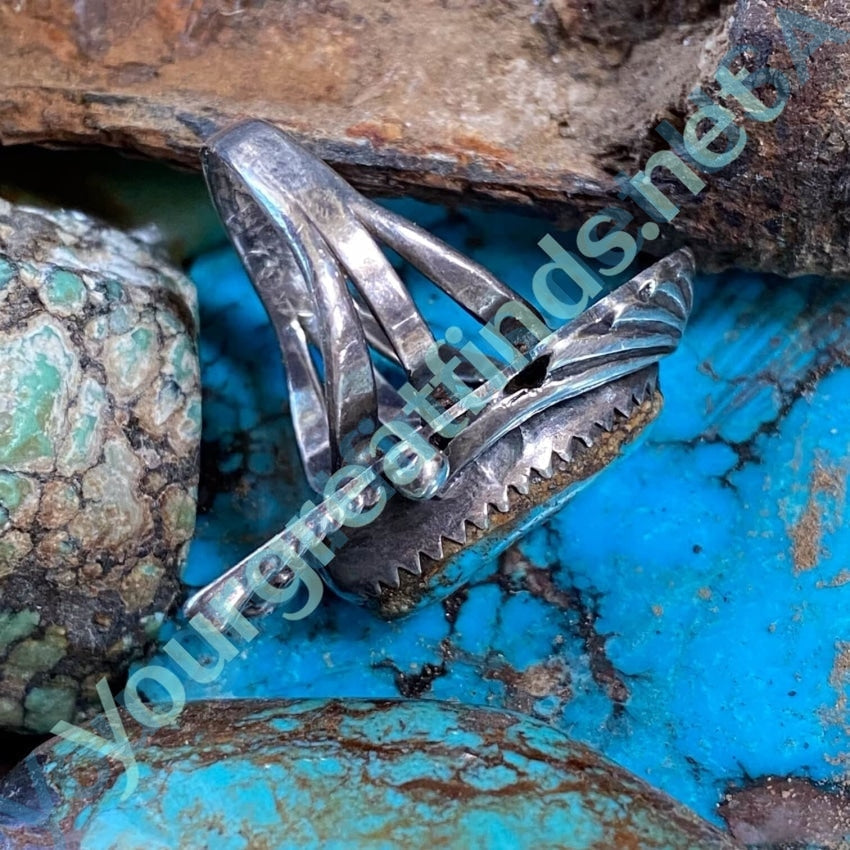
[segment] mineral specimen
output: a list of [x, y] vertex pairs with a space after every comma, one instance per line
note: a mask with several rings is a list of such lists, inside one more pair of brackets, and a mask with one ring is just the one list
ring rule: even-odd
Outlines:
[[139, 767], [139, 783], [128, 795], [121, 767], [57, 737], [40, 748], [0, 784], [0, 837], [33, 849], [55, 847], [57, 835], [69, 846], [92, 850], [149, 848], [372, 847], [530, 847], [587, 850], [638, 848], [642, 850], [734, 850], [734, 842], [667, 797], [547, 725], [509, 713], [424, 701], [248, 701], [198, 703], [186, 708], [178, 724], [146, 733], [131, 725], [127, 730]]
[[152, 639], [176, 595], [178, 571], [194, 528], [200, 422], [196, 295], [191, 282], [157, 258], [145, 245], [76, 213], [46, 213], [0, 202], [0, 728], [45, 732], [58, 720], [76, 718], [97, 701], [94, 685], [104, 675], [115, 680]]
[[[196, 166], [201, 139], [238, 117], [263, 116], [294, 133], [363, 189], [489, 203], [508, 202], [549, 213], [572, 225], [612, 203], [642, 221], [646, 212], [623, 194], [618, 174], [634, 175], [665, 148], [722, 161], [726, 150], [735, 150], [723, 168], [694, 166], [706, 186], [695, 196], [662, 164], [651, 177], [682, 209], [654, 243], [660, 253], [671, 245], [689, 244], [704, 268], [736, 265], [791, 274], [814, 272], [838, 276], [849, 271], [847, 104], [850, 9], [846, 3], [794, 0], [781, 3], [668, 0], [587, 3], [580, 0], [494, 0], [430, 3], [413, 0], [305, 0], [294, 4], [255, 0], [141, 0], [112, 4], [99, 0], [20, 0], [0, 5], [0, 30], [7, 36], [0, 60], [0, 138], [5, 142], [114, 144]], [[717, 74], [725, 64], [731, 69], [723, 84]]]
[[[737, 273], [694, 280], [695, 302], [684, 345], [662, 365], [666, 405], [642, 445], [573, 498], [569, 506], [445, 601], [388, 623], [327, 593], [321, 608], [301, 623], [286, 622], [277, 612], [255, 622], [260, 634], [211, 686], [186, 682], [189, 700], [223, 697], [430, 697], [529, 712], [588, 744], [710, 819], [728, 789], [765, 774], [839, 784], [850, 774], [850, 567], [850, 505], [846, 493], [850, 464], [850, 317], [845, 284], [814, 279], [794, 281]], [[293, 439], [282, 401], [286, 393], [273, 332], [232, 250], [204, 256], [195, 266], [204, 330], [205, 456], [211, 473], [202, 488], [204, 508], [185, 575], [191, 584], [203, 584], [277, 531], [308, 497], [301, 473], [285, 463]], [[392, 207], [469, 254], [524, 294], [545, 256], [536, 245], [546, 224], [502, 213], [458, 212], [411, 202], [392, 202]], [[440, 333], [453, 319], [416, 271], [399, 262], [399, 271]], [[769, 801], [761, 794], [757, 822], [767, 822]], [[182, 676], [181, 669], [163, 652], [155, 659]]]

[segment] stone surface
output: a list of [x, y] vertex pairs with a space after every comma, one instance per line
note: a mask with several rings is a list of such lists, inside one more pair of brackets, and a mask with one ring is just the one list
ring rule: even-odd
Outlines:
[[193, 284], [137, 242], [76, 213], [45, 213], [0, 202], [0, 728], [45, 732], [58, 720], [80, 717], [96, 702], [95, 683], [105, 674], [116, 684], [131, 659], [141, 656], [177, 595], [177, 570], [184, 560], [194, 525], [200, 427], [200, 389], [196, 347], [197, 307]]
[[[815, 279], [789, 281], [767, 276], [738, 274], [697, 279], [695, 310], [681, 349], [661, 366], [666, 406], [642, 446], [573, 499], [568, 507], [447, 601], [390, 624], [327, 594], [321, 608], [302, 623], [286, 622], [275, 613], [258, 622], [259, 633], [209, 686], [186, 683], [189, 697], [370, 697], [425, 696], [529, 712], [597, 749], [711, 819], [730, 786], [738, 790], [766, 774], [840, 782], [850, 772], [847, 703], [850, 631], [846, 553], [850, 544], [845, 488], [850, 454], [850, 321], [843, 287]], [[300, 476], [285, 409], [283, 380], [273, 332], [230, 250], [202, 257], [191, 272], [199, 285], [204, 333], [201, 347], [206, 409], [201, 515], [185, 576], [191, 585], [207, 581], [284, 525], [309, 495]], [[536, 245], [546, 230], [541, 222], [504, 215], [455, 212], [409, 202], [394, 207], [472, 256], [528, 296], [532, 275], [548, 259]], [[399, 267], [438, 332], [457, 318], [446, 314], [446, 304], [410, 267]]]
[[238, 702], [196, 704], [186, 709], [175, 726], [155, 730], [127, 729], [139, 766], [139, 786], [123, 802], [124, 782], [120, 769], [58, 738], [44, 745], [0, 785], [0, 840], [31, 848], [145, 848], [315, 848], [537, 847], [564, 850], [608, 850], [613, 847], [646, 850], [731, 850], [735, 843], [668, 798], [542, 723], [506, 713], [421, 701], [395, 702]]
[[[786, 109], [774, 121], [757, 122], [727, 98], [746, 136], [744, 152], [729, 166], [702, 174], [706, 186], [695, 198], [664, 170], [655, 178], [683, 209], [655, 244], [658, 250], [687, 241], [706, 269], [737, 265], [785, 273], [846, 274], [850, 269], [847, 142], [850, 8], [840, 0], [787, 0], [781, 6], [816, 22], [787, 25], [792, 36], [784, 37], [774, 2], [675, 0], [583, 3], [575, 0], [482, 0], [474, 3], [367, 0], [284, 3], [261, 0], [136, 0], [117, 4], [98, 0], [19, 0], [0, 5], [0, 30], [7, 36], [0, 62], [0, 137], [4, 142], [97, 143], [120, 146], [196, 166], [200, 139], [236, 118], [263, 117], [287, 128], [364, 189], [482, 203], [509, 202], [549, 214], [574, 227], [590, 212], [620, 201], [615, 176], [640, 171], [650, 156], [669, 144], [654, 129], [665, 118], [679, 133], [698, 107], [685, 98], [698, 86], [717, 99], [715, 71], [728, 49], [752, 44], [769, 65], [787, 74], [792, 90]], [[633, 218], [632, 234], [646, 215], [628, 198], [622, 205]], [[748, 83], [772, 105], [771, 87]], [[721, 151], [736, 140], [722, 135], [712, 149]], [[845, 32], [817, 33], [818, 21]]]
[[787, 777], [767, 777], [731, 793], [720, 809], [735, 837], [750, 848], [831, 848], [842, 850], [850, 845], [850, 799], [844, 782], [840, 787], [814, 783], [810, 780]]

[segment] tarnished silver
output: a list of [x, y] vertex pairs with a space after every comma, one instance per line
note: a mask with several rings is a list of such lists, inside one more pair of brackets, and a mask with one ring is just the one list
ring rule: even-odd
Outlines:
[[[654, 389], [658, 361], [677, 347], [691, 308], [693, 257], [687, 249], [676, 252], [610, 293], [573, 321], [551, 333], [535, 308], [475, 263], [410, 222], [362, 197], [333, 171], [271, 125], [253, 120], [216, 134], [202, 151], [204, 168], [214, 202], [276, 329], [286, 370], [292, 416], [306, 476], [317, 493], [346, 463], [357, 462], [385, 475], [386, 456], [368, 448], [370, 437], [384, 424], [402, 419], [430, 445], [431, 457], [412, 481], [393, 485], [407, 499], [395, 500], [369, 529], [365, 529], [321, 572], [342, 593], [363, 598], [400, 585], [399, 569], [414, 575], [421, 570], [420, 553], [441, 558], [444, 539], [465, 543], [467, 522], [486, 530], [490, 506], [508, 511], [508, 487], [526, 492], [530, 475], [552, 476], [553, 460], [570, 464], [574, 439], [591, 447], [599, 433], [611, 429], [615, 413], [629, 417]], [[448, 341], [437, 341], [378, 243], [392, 248], [491, 330], [492, 351], [474, 364]], [[251, 597], [247, 575], [256, 570], [285, 586], [292, 554], [305, 555], [304, 541], [285, 530], [188, 602], [188, 613], [204, 610], [226, 597], [232, 606], [242, 608]], [[390, 358], [405, 371], [412, 391], [424, 390], [436, 367], [454, 363], [448, 374], [454, 391], [445, 397], [436, 422], [389, 383], [374, 364], [373, 351]], [[307, 512], [304, 521], [319, 540], [330, 536], [341, 526], [322, 503]], [[377, 498], [375, 489], [347, 482], [365, 507]], [[323, 379], [316, 367], [311, 347], [321, 355]]]

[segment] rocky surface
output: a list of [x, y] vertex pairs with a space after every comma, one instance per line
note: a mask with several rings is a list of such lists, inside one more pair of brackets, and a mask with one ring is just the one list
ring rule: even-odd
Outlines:
[[612, 847], [651, 850], [732, 850], [735, 843], [665, 796], [545, 724], [511, 714], [426, 701], [391, 702], [341, 701], [237, 701], [189, 706], [174, 725], [153, 731], [130, 725], [127, 730], [139, 767], [139, 785], [128, 794], [121, 768], [59, 738], [45, 744], [0, 784], [1, 838], [32, 848], [207, 848], [298, 848], [478, 846], [542, 847], [563, 850], [607, 850]]
[[[632, 234], [647, 216], [631, 197], [619, 198], [617, 174], [635, 175], [653, 154], [669, 147], [699, 107], [686, 96], [696, 88], [730, 107], [741, 136], [720, 135], [711, 149], [719, 153], [741, 140], [743, 148], [725, 167], [699, 172], [705, 187], [694, 195], [662, 167], [653, 177], [682, 210], [651, 247], [659, 252], [677, 244], [690, 243], [704, 269], [735, 265], [793, 275], [812, 272], [838, 276], [850, 272], [847, 145], [850, 9], [840, 0], [787, 0], [781, 7], [808, 19], [778, 19], [776, 4], [761, 1], [673, 0], [586, 3], [573, 0], [484, 0], [475, 3], [368, 0], [306, 0], [296, 3], [236, 0], [142, 0], [110, 4], [100, 0], [20, 0], [0, 5], [0, 29], [7, 35], [0, 63], [0, 138], [5, 142], [112, 144], [197, 167], [199, 141], [235, 118], [264, 117], [286, 128], [365, 190], [480, 203], [510, 203], [550, 215], [571, 226], [611, 203], [633, 217]], [[722, 99], [714, 76], [726, 52], [749, 44], [755, 50], [746, 63], [753, 71], [764, 63], [786, 75], [790, 88], [787, 105], [768, 121], [768, 112], [785, 97], [768, 81], [748, 80], [768, 108], [758, 120], [730, 96]], [[654, 130], [665, 119], [675, 135], [665, 139]], [[706, 139], [714, 119], [705, 119], [697, 137]]]
[[814, 783], [806, 778], [786, 777], [767, 777], [731, 790], [721, 807], [721, 812], [738, 840], [753, 850], [773, 850], [777, 848], [826, 848], [830, 850], [845, 850], [850, 844], [850, 797], [843, 782], [839, 786]]
[[193, 284], [139, 242], [76, 213], [45, 213], [0, 202], [0, 728], [45, 732], [58, 720], [80, 717], [98, 700], [94, 686], [103, 675], [117, 683], [128, 664], [148, 647], [176, 597], [178, 570], [185, 558], [194, 526], [200, 430], [200, 388], [196, 347], [197, 307]]
[[[661, 366], [666, 405], [642, 444], [574, 498], [566, 508], [445, 601], [390, 624], [327, 593], [319, 610], [301, 623], [286, 622], [277, 612], [255, 622], [260, 634], [207, 686], [186, 682], [189, 699], [224, 697], [430, 697], [529, 712], [598, 750], [711, 819], [732, 783], [737, 790], [764, 775], [840, 783], [850, 770], [847, 689], [850, 673], [850, 578], [844, 556], [850, 544], [846, 489], [850, 452], [850, 320], [843, 285], [819, 280], [788, 281], [751, 273], [697, 278], [694, 311], [680, 349]], [[185, 575], [192, 585], [206, 581], [280, 529], [310, 496], [299, 470], [284, 405], [285, 389], [273, 332], [232, 251], [204, 256], [192, 270], [201, 294], [205, 404], [205, 472], [198, 529]], [[502, 214], [453, 212], [412, 202], [393, 207], [481, 262], [529, 298], [532, 276], [548, 258], [537, 245], [545, 224]], [[438, 334], [456, 319], [416, 272], [401, 264], [400, 270]], [[763, 824], [769, 816], [769, 798], [762, 794], [746, 812], [748, 823]], [[162, 652], [156, 659], [186, 677]]]

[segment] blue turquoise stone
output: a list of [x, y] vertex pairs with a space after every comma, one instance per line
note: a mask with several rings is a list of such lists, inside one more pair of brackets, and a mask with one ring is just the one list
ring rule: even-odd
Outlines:
[[139, 785], [123, 799], [126, 779], [119, 768], [57, 738], [40, 748], [0, 784], [0, 798], [17, 804], [0, 807], [0, 837], [29, 848], [56, 847], [55, 837], [84, 850], [150, 850], [164, 848], [235, 850], [290, 847], [313, 848], [535, 847], [586, 850], [615, 847], [650, 850], [721, 850], [735, 846], [728, 838], [674, 802], [546, 724], [508, 713], [422, 701], [330, 701], [197, 703], [184, 711], [177, 726], [145, 731], [135, 726], [127, 728], [139, 768]]
[[[585, 742], [713, 820], [728, 787], [765, 774], [840, 779], [848, 767], [847, 685], [850, 667], [850, 574], [842, 556], [850, 543], [846, 501], [850, 403], [850, 331], [842, 286], [814, 279], [782, 280], [756, 274], [698, 278], [694, 313], [681, 349], [661, 366], [665, 408], [643, 445], [575, 497], [561, 513], [499, 558], [447, 601], [390, 624], [327, 594], [318, 612], [296, 624], [273, 614], [258, 622], [261, 634], [209, 685], [186, 684], [190, 700], [217, 697], [370, 697], [423, 696], [527, 712]], [[191, 270], [200, 294], [205, 415], [200, 516], [184, 579], [192, 586], [206, 582], [282, 527], [310, 494], [302, 480], [287, 416], [283, 375], [273, 333], [232, 251], [224, 249], [202, 256]], [[503, 214], [453, 213], [423, 204], [397, 203], [396, 208], [480, 261], [526, 295], [535, 270], [548, 260], [536, 243], [547, 232], [543, 223]], [[459, 320], [420, 275], [396, 262], [437, 328]]]

